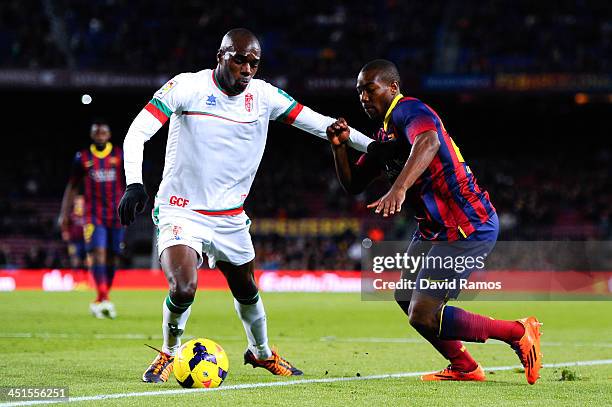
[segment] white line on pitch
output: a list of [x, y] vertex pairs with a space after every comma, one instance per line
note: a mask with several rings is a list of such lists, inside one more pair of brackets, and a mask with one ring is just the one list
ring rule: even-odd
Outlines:
[[[368, 380], [415, 377], [417, 377], [430, 372], [401, 372], [403, 373], [384, 374], [355, 377], [344, 377], [315, 379], [291, 380], [275, 382], [265, 382], [224, 386], [210, 389], [180, 389], [164, 390], [144, 392], [120, 393], [90, 396], [85, 396], [69, 398], [68, 402], [95, 401], [136, 397], [165, 396], [170, 395], [194, 393], [204, 393], [222, 391], [249, 389], [271, 387], [279, 387], [320, 383], [329, 383]], [[552, 368], [574, 366], [584, 366], [607, 365], [612, 364], [612, 359], [601, 359], [603, 360], [580, 361], [543, 364], [543, 368]], [[67, 401], [45, 400], [35, 400], [33, 401], [15, 402], [0, 404], [0, 407], [17, 406], [24, 406], [61, 403]], [[522, 367], [517, 365], [510, 366], [501, 366], [485, 368], [485, 371], [507, 371]]]

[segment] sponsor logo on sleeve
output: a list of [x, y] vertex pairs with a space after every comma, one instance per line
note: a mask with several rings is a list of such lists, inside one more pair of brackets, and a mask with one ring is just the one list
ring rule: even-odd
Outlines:
[[164, 86], [155, 93], [155, 97], [161, 99], [168, 93], [176, 86], [177, 82], [177, 81], [173, 79], [169, 81], [164, 85]]

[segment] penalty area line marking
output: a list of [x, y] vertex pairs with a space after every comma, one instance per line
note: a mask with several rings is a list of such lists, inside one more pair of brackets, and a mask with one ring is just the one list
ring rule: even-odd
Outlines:
[[[417, 377], [431, 372], [409, 372], [385, 374], [362, 376], [296, 380], [273, 382], [264, 382], [223, 386], [210, 389], [175, 389], [141, 392], [119, 393], [90, 396], [73, 397], [66, 400], [39, 400], [12, 402], [0, 404], [0, 407], [17, 406], [24, 406], [61, 403], [70, 402], [97, 401], [114, 399], [144, 397], [173, 395], [195, 393], [203, 393], [260, 388], [293, 386], [300, 385], [322, 383], [329, 383], [400, 378]], [[612, 364], [612, 359], [600, 359], [602, 360], [579, 361], [544, 364], [542, 368], [555, 368], [560, 367], [583, 366], [608, 365]], [[506, 371], [523, 367], [516, 365], [502, 366], [485, 368], [484, 371]]]

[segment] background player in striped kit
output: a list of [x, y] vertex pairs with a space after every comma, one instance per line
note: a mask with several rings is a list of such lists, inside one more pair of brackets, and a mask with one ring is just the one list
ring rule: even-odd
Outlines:
[[63, 235], [69, 231], [71, 206], [82, 182], [85, 204], [83, 235], [90, 260], [92, 274], [96, 285], [97, 297], [90, 305], [90, 311], [96, 318], [116, 318], [116, 311], [114, 305], [109, 299], [109, 293], [112, 285], [120, 251], [123, 244], [124, 230], [121, 226], [117, 212], [117, 207], [125, 185], [121, 171], [123, 163], [123, 152], [121, 148], [110, 143], [111, 133], [109, 125], [104, 120], [98, 120], [91, 124], [90, 136], [93, 142], [89, 147], [76, 153], [72, 164], [71, 175], [63, 196], [60, 215], [58, 221]]

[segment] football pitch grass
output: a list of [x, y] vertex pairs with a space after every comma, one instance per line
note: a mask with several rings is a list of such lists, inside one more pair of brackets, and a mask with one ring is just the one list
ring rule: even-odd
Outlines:
[[161, 345], [161, 305], [166, 293], [159, 291], [117, 291], [112, 294], [119, 316], [116, 320], [96, 320], [87, 313], [91, 292], [52, 293], [35, 291], [0, 293], [0, 387], [68, 387], [72, 405], [104, 405], [159, 406], [195, 404], [217, 406], [268, 405], [289, 406], [352, 405], [385, 406], [556, 405], [612, 405], [612, 302], [472, 302], [456, 303], [468, 310], [508, 320], [535, 314], [544, 323], [542, 341], [545, 364], [558, 366], [542, 369], [542, 378], [533, 387], [527, 384], [516, 355], [506, 344], [492, 340], [485, 344], [466, 344], [469, 350], [487, 371], [487, 383], [446, 382], [425, 383], [418, 380], [419, 373], [445, 368], [446, 361], [409, 326], [402, 312], [393, 302], [364, 302], [355, 294], [262, 293], [267, 312], [270, 342], [289, 360], [306, 373], [297, 378], [275, 377], [264, 370], [242, 365], [242, 356], [246, 344], [241, 323], [235, 314], [229, 292], [199, 291], [184, 337], [208, 337], [220, 343], [228, 353], [230, 366], [228, 378], [218, 390], [191, 391], [180, 388], [173, 376], [163, 385], [141, 383], [141, 375], [156, 354], [143, 344]]

